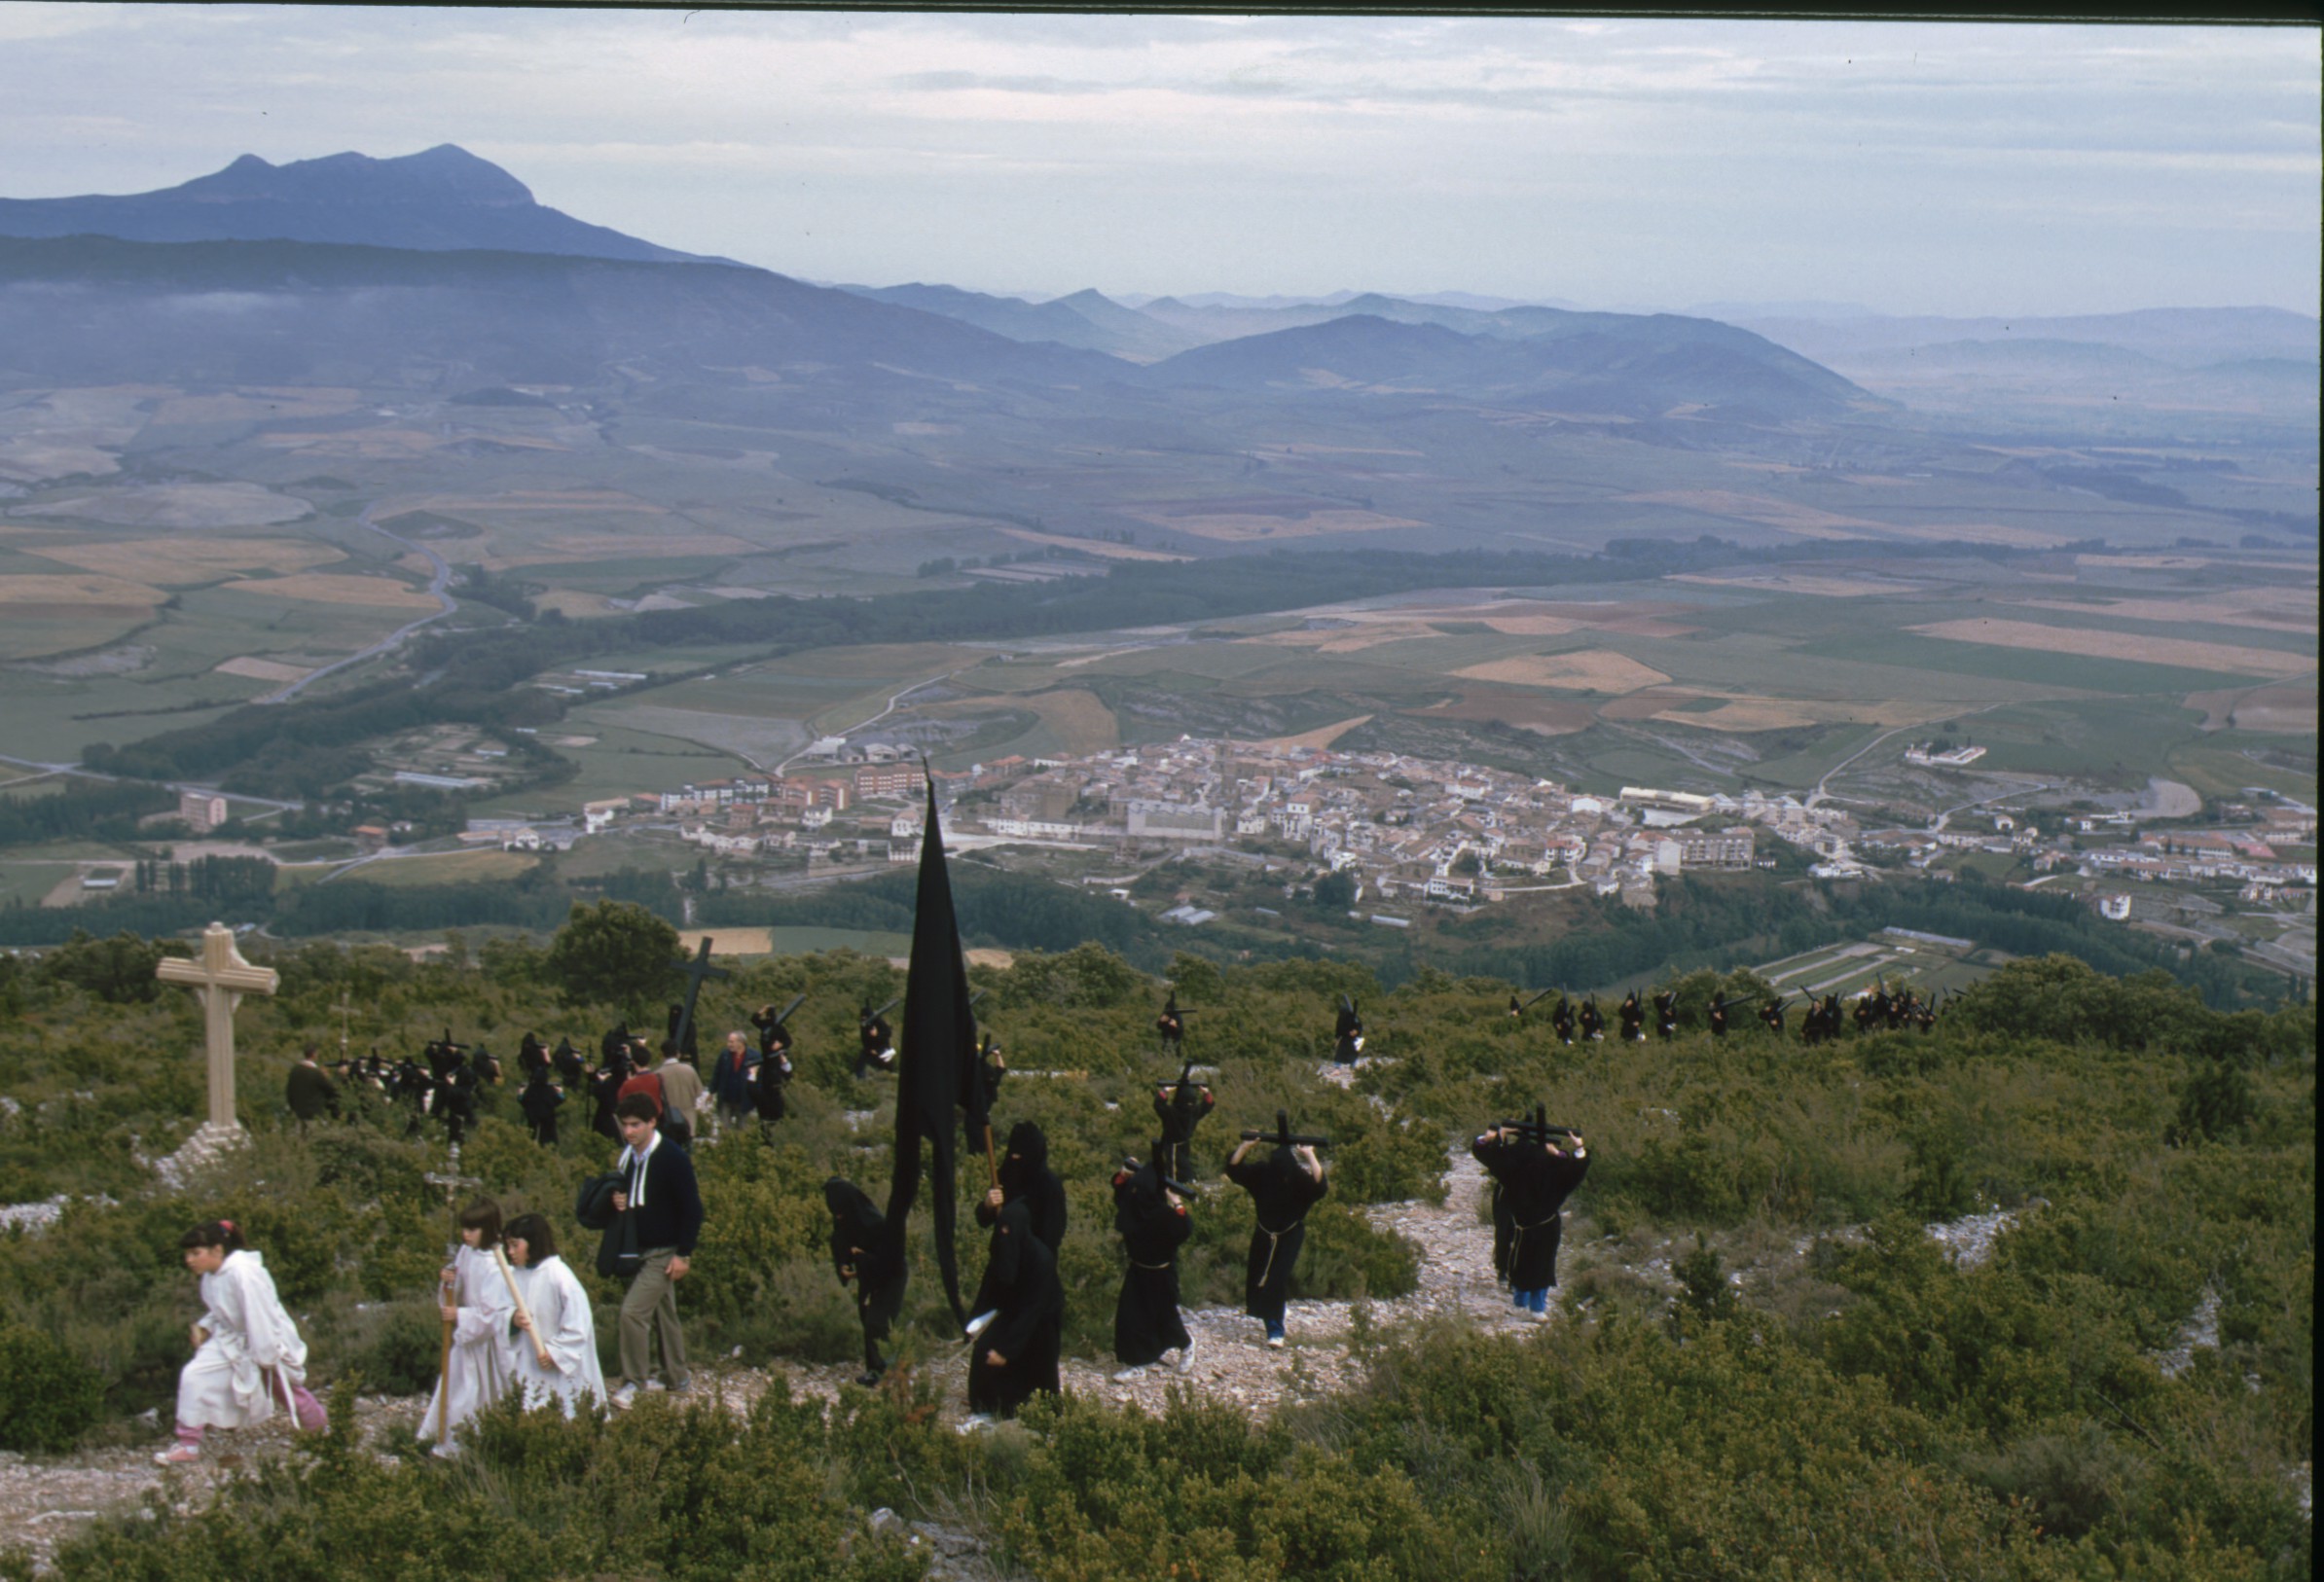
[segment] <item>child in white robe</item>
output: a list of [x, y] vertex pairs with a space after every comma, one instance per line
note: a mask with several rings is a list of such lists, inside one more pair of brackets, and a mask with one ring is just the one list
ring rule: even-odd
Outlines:
[[458, 1425], [506, 1393], [513, 1384], [509, 1355], [514, 1309], [509, 1280], [502, 1275], [492, 1255], [501, 1239], [501, 1213], [496, 1202], [482, 1198], [461, 1212], [458, 1220], [462, 1243], [446, 1273], [447, 1295], [441, 1311], [444, 1321], [453, 1326], [448, 1365], [421, 1423], [420, 1437], [433, 1440], [435, 1456], [455, 1456]]
[[587, 1291], [557, 1252], [551, 1228], [543, 1216], [530, 1212], [510, 1222], [504, 1234], [505, 1250], [518, 1269], [518, 1288], [526, 1311], [513, 1318], [516, 1336], [511, 1351], [512, 1374], [528, 1409], [556, 1402], [567, 1418], [574, 1416], [578, 1402], [585, 1397], [602, 1407], [608, 1402]]
[[155, 1456], [164, 1466], [197, 1461], [208, 1427], [230, 1428], [266, 1421], [279, 1405], [290, 1409], [298, 1427], [316, 1431], [328, 1425], [324, 1409], [305, 1387], [307, 1346], [281, 1303], [260, 1253], [247, 1249], [235, 1222], [222, 1220], [197, 1225], [180, 1239], [185, 1265], [199, 1276], [204, 1313], [193, 1329], [196, 1353], [181, 1371], [176, 1418], [176, 1445]]

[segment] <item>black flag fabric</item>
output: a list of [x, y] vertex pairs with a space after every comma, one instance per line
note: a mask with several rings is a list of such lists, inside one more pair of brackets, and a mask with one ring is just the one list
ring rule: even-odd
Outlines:
[[955, 1105], [968, 1108], [973, 1127], [983, 1125], [983, 1086], [977, 1069], [975, 1025], [932, 783], [930, 777], [897, 1063], [899, 1079], [893, 1174], [887, 1220], [900, 1238], [917, 1194], [924, 1138], [931, 1145], [930, 1195], [937, 1260], [956, 1320], [965, 1324], [955, 1249]]

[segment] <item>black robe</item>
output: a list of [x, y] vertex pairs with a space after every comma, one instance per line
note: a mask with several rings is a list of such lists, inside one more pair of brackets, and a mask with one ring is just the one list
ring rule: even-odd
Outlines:
[[1510, 1218], [1510, 1240], [1506, 1264], [1507, 1283], [1517, 1292], [1556, 1286], [1556, 1259], [1561, 1234], [1560, 1208], [1569, 1195], [1579, 1186], [1589, 1166], [1588, 1157], [1555, 1153], [1540, 1143], [1505, 1138], [1497, 1148], [1472, 1140], [1471, 1152], [1494, 1177], [1500, 1188], [1498, 1204]]
[[788, 1057], [789, 1039], [762, 1039], [762, 1052], [746, 1084], [756, 1115], [762, 1125], [771, 1125], [783, 1119], [787, 1113], [786, 1089], [794, 1070]]
[[542, 1147], [554, 1146], [558, 1140], [558, 1110], [565, 1100], [563, 1093], [550, 1082], [545, 1066], [538, 1069], [520, 1097], [520, 1107], [529, 1125], [533, 1138]]
[[989, 1201], [980, 1200], [974, 1213], [979, 1225], [992, 1227], [1006, 1208], [1022, 1201], [1029, 1210], [1032, 1233], [1054, 1257], [1061, 1245], [1067, 1223], [1067, 1201], [1061, 1179], [1048, 1167], [1046, 1137], [1035, 1123], [1022, 1120], [1011, 1130], [998, 1173], [1003, 1198], [1001, 1210], [996, 1210]]
[[592, 1130], [617, 1143], [622, 1140], [614, 1111], [621, 1088], [632, 1073], [625, 1059], [618, 1059], [591, 1080], [590, 1089], [593, 1101]]
[[895, 1058], [892, 1031], [884, 1017], [873, 1016], [859, 1021], [859, 1050], [853, 1075], [861, 1080], [875, 1071], [893, 1070]]
[[[1059, 1393], [1064, 1298], [1053, 1252], [1035, 1235], [1028, 1205], [1020, 1202], [1007, 1204], [997, 1217], [991, 1239], [988, 1265], [973, 1305], [977, 1312], [996, 1312], [999, 1315], [973, 1340], [967, 1389], [970, 1410], [1008, 1419], [1036, 1391]], [[1004, 1360], [998, 1368], [988, 1359], [995, 1352]]]
[[899, 1236], [890, 1233], [883, 1215], [863, 1191], [836, 1175], [827, 1182], [823, 1191], [834, 1221], [830, 1243], [835, 1272], [843, 1284], [853, 1282], [867, 1372], [878, 1374], [886, 1367], [878, 1349], [901, 1310], [909, 1271]]
[[1226, 1177], [1252, 1194], [1256, 1221], [1247, 1256], [1246, 1313], [1275, 1325], [1282, 1322], [1292, 1271], [1304, 1240], [1304, 1217], [1309, 1207], [1325, 1195], [1325, 1184], [1310, 1176], [1296, 1160], [1290, 1147], [1279, 1145], [1264, 1157], [1247, 1156], [1240, 1164], [1231, 1162], [1224, 1169]]
[[1215, 1096], [1208, 1087], [1174, 1083], [1158, 1086], [1152, 1105], [1161, 1126], [1152, 1153], [1154, 1166], [1160, 1172], [1179, 1182], [1192, 1182], [1199, 1178], [1190, 1144], [1195, 1129], [1216, 1105]]
[[1157, 1360], [1165, 1351], [1191, 1344], [1179, 1310], [1178, 1251], [1192, 1232], [1185, 1206], [1171, 1204], [1152, 1165], [1114, 1176], [1115, 1229], [1121, 1237], [1127, 1261], [1114, 1320], [1114, 1355], [1123, 1366], [1143, 1366]]
[[1518, 1144], [1502, 1138], [1490, 1143], [1480, 1137], [1471, 1139], [1471, 1153], [1486, 1170], [1494, 1233], [1493, 1265], [1498, 1282], [1506, 1286], [1509, 1279], [1508, 1266], [1515, 1222], [1508, 1195], [1505, 1192], [1497, 1166], [1514, 1151]]

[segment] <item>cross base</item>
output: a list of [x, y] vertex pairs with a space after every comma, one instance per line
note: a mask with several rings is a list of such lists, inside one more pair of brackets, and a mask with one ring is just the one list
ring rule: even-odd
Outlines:
[[183, 1190], [195, 1173], [219, 1160], [226, 1153], [247, 1143], [248, 1135], [240, 1126], [209, 1122], [197, 1129], [176, 1152], [155, 1163], [156, 1172], [173, 1188]]

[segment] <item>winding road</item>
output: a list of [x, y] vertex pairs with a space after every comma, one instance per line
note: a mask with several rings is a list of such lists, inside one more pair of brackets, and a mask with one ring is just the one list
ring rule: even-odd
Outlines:
[[441, 609], [405, 625], [372, 646], [312, 671], [300, 679], [253, 701], [261, 705], [290, 701], [314, 682], [394, 649], [416, 630], [452, 613], [458, 606], [448, 591], [452, 576], [452, 565], [431, 547], [414, 542], [388, 530], [373, 519], [379, 506], [377, 501], [361, 514], [358, 524], [427, 559], [433, 569], [428, 592], [440, 601]]

